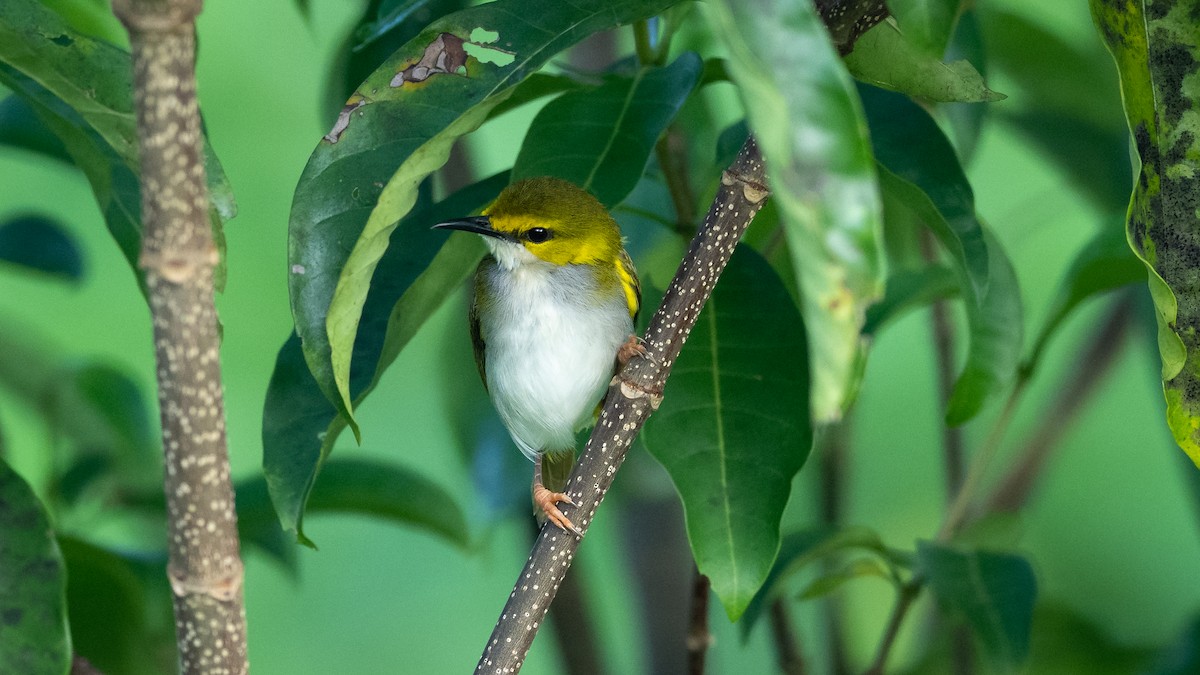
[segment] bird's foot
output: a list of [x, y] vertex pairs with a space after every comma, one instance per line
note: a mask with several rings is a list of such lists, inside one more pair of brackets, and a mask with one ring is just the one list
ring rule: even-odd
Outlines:
[[648, 351], [644, 345], [644, 340], [636, 335], [630, 335], [625, 342], [619, 348], [617, 354], [617, 359], [619, 366], [624, 367], [633, 357], [641, 357], [646, 358], [653, 363], [657, 363]]
[[533, 501], [544, 513], [547, 519], [562, 529], [573, 533], [582, 537], [582, 532], [567, 518], [557, 506], [557, 503], [564, 503], [574, 506], [574, 502], [564, 493], [551, 491], [539, 483], [535, 483], [532, 490]]

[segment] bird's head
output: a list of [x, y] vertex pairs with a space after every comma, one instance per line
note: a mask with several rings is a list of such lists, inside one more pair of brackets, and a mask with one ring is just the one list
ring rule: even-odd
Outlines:
[[567, 181], [550, 176], [519, 181], [506, 187], [481, 216], [467, 217], [437, 224], [435, 228], [462, 230], [482, 235], [500, 264], [509, 268], [538, 259], [555, 265], [581, 264], [586, 265], [611, 264], [617, 259], [622, 248], [619, 227], [600, 202], [588, 192]]

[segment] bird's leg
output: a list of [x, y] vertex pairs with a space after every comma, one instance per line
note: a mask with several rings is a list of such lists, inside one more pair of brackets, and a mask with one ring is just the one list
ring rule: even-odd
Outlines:
[[623, 344], [619, 348], [617, 354], [617, 359], [619, 367], [623, 367], [634, 357], [643, 357], [649, 359], [653, 362], [653, 359], [643, 344], [643, 340], [637, 335], [631, 334]]
[[574, 502], [564, 493], [551, 491], [544, 486], [542, 476], [542, 459], [540, 455], [534, 462], [534, 472], [532, 486], [532, 495], [534, 503], [543, 511], [547, 519], [562, 529], [582, 536], [582, 532], [563, 514], [556, 504], [562, 502], [573, 506]]

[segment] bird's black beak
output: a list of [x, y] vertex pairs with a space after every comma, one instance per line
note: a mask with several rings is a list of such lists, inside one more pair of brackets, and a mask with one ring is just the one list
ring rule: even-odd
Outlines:
[[458, 230], [509, 241], [514, 239], [506, 233], [500, 232], [492, 228], [488, 216], [471, 216], [435, 224], [432, 229], [441, 229]]

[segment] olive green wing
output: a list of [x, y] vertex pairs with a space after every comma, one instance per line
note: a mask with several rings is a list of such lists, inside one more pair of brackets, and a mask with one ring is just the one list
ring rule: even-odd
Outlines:
[[616, 268], [624, 290], [630, 314], [636, 324], [641, 306], [641, 292], [640, 281], [635, 267], [632, 260], [626, 251], [622, 249], [618, 258]]

